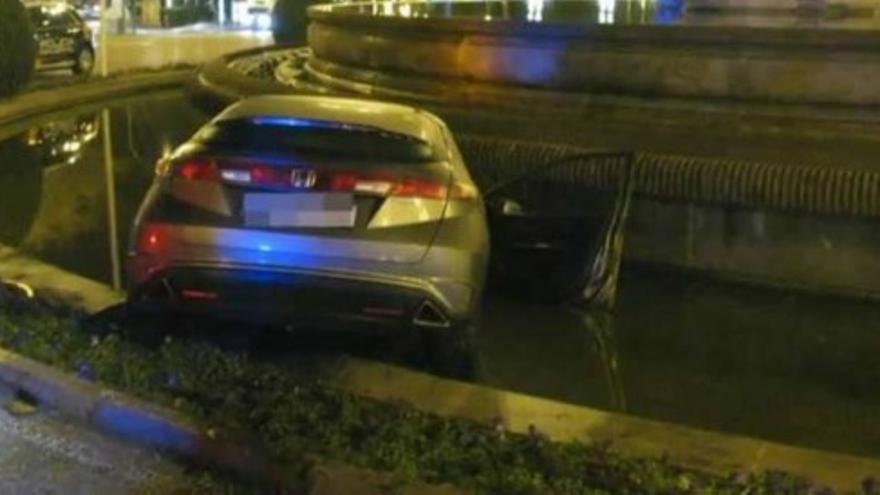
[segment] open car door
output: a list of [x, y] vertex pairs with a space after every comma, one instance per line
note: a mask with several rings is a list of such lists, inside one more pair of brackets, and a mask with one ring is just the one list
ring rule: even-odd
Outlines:
[[[533, 165], [511, 177], [499, 180], [485, 189], [492, 246], [489, 281], [491, 290], [515, 296], [548, 303], [566, 302], [582, 307], [613, 309], [623, 245], [625, 223], [628, 213], [633, 182], [634, 158], [631, 152], [584, 152], [566, 155]], [[586, 186], [587, 182], [603, 184], [598, 188]]]

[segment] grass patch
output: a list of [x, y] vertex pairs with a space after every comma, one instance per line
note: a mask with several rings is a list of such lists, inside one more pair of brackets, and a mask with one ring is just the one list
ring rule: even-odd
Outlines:
[[[449, 482], [477, 493], [516, 495], [545, 494], [794, 494], [819, 493], [808, 481], [773, 471], [759, 475], [737, 473], [723, 477], [682, 469], [663, 459], [629, 459], [613, 453], [607, 446], [550, 442], [538, 430], [526, 435], [513, 434], [498, 426], [424, 414], [404, 404], [388, 404], [361, 398], [332, 387], [309, 373], [297, 373], [277, 365], [256, 361], [245, 353], [225, 351], [211, 344], [169, 337], [150, 347], [138, 344], [90, 323], [86, 316], [53, 301], [27, 299], [13, 291], [0, 289], [0, 345], [58, 368], [181, 411], [221, 437], [263, 447], [273, 460], [291, 467], [305, 487], [307, 473], [316, 458], [346, 462], [360, 467], [391, 472], [401, 481]], [[254, 487], [227, 485], [225, 491], [260, 491]], [[209, 493], [216, 485], [206, 480], [203, 488]]]

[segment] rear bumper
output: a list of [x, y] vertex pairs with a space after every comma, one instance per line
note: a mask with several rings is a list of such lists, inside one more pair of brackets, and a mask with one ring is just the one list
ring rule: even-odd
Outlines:
[[335, 327], [340, 330], [371, 331], [382, 333], [396, 330], [405, 331], [415, 326], [450, 327], [461, 324], [471, 316], [462, 309], [449, 307], [434, 287], [420, 280], [362, 274], [284, 270], [267, 270], [262, 267], [175, 266], [154, 273], [144, 282], [129, 290], [129, 302], [136, 306], [215, 316], [226, 319], [310, 327]]

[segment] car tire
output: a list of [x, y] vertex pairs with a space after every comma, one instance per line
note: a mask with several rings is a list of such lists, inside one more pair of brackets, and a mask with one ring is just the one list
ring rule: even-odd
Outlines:
[[428, 367], [435, 373], [450, 378], [464, 380], [472, 380], [477, 377], [479, 369], [479, 358], [475, 343], [476, 326], [471, 323], [445, 328], [426, 328], [421, 331], [421, 343]]
[[81, 75], [89, 75], [94, 70], [95, 60], [95, 54], [93, 49], [89, 47], [83, 47], [76, 53], [72, 70], [74, 74]]

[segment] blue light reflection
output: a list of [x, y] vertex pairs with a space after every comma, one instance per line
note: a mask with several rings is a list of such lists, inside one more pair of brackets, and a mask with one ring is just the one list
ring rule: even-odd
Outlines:
[[283, 116], [260, 116], [249, 119], [254, 124], [260, 126], [276, 126], [298, 128], [332, 129], [343, 130], [371, 130], [371, 128], [364, 126], [342, 122], [326, 120], [291, 117]]

